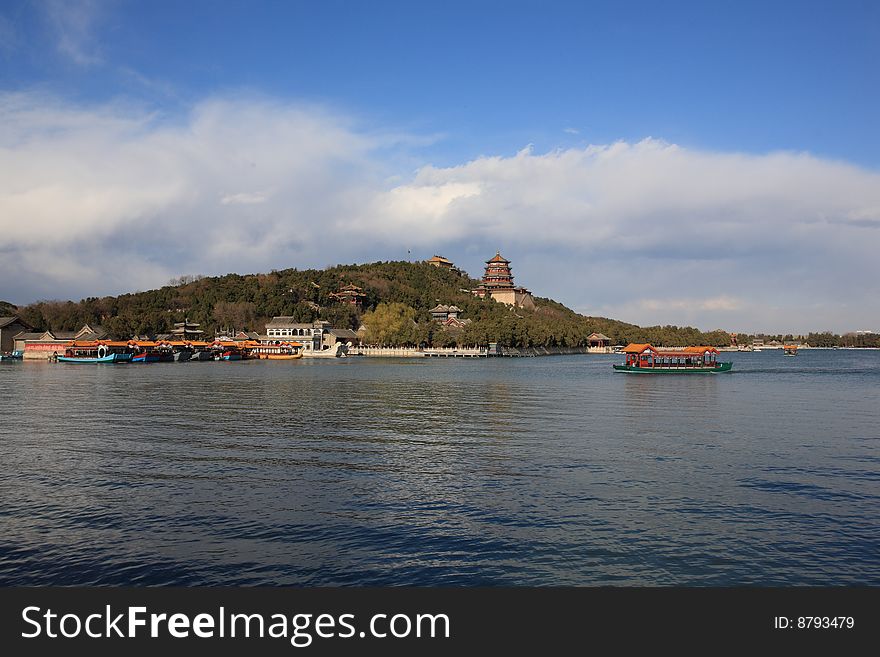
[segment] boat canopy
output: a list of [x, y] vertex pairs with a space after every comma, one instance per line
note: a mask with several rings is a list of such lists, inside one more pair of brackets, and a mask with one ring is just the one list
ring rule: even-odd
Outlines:
[[647, 343], [630, 343], [623, 349], [623, 353], [632, 354], [640, 354], [646, 351], [650, 351], [655, 352], [657, 351], [653, 346]]
[[627, 354], [641, 354], [646, 352], [650, 352], [660, 356], [686, 356], [691, 357], [697, 355], [703, 355], [707, 353], [719, 353], [717, 348], [710, 346], [696, 346], [686, 347], [682, 349], [658, 349], [648, 343], [629, 343], [622, 351]]

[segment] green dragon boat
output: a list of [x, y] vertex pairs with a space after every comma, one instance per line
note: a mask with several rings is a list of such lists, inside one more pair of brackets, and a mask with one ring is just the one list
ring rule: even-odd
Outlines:
[[732, 368], [732, 362], [717, 362], [718, 351], [715, 347], [703, 346], [689, 347], [677, 350], [658, 350], [651, 345], [646, 344], [629, 344], [623, 351], [626, 356], [626, 364], [613, 364], [613, 370], [621, 372], [643, 374], [711, 374], [729, 372]]

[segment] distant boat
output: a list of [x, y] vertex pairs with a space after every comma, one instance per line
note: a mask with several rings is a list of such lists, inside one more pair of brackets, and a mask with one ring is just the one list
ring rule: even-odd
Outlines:
[[20, 351], [13, 351], [9, 353], [0, 354], [0, 361], [7, 360], [23, 360], [23, 352], [19, 350]]
[[309, 358], [342, 358], [348, 356], [348, 349], [347, 345], [340, 342], [326, 349], [320, 350], [314, 350], [303, 352], [304, 357]]
[[173, 360], [176, 362], [185, 362], [191, 360], [193, 353], [192, 351], [184, 349], [184, 350], [173, 351]]
[[718, 349], [708, 346], [689, 347], [679, 350], [659, 350], [646, 343], [642, 344], [630, 344], [622, 350], [626, 357], [626, 361], [624, 365], [614, 364], [613, 369], [620, 372], [644, 374], [711, 374], [731, 371], [732, 367], [732, 362], [717, 362]]
[[293, 360], [300, 359], [304, 356], [301, 351], [302, 344], [297, 342], [278, 342], [273, 344], [268, 344], [250, 343], [246, 348], [250, 356], [254, 358], [273, 360]]
[[80, 342], [72, 341], [66, 348], [63, 356], [57, 356], [56, 360], [60, 362], [86, 364], [103, 363], [119, 363], [132, 362], [132, 353], [122, 350], [127, 348], [127, 343], [95, 342]]
[[797, 356], [798, 345], [783, 345], [783, 356]]
[[173, 352], [169, 351], [142, 351], [132, 356], [131, 361], [135, 363], [173, 362], [175, 360]]

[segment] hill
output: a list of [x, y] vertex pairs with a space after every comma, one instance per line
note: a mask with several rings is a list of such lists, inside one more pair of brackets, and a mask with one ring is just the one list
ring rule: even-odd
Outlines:
[[[659, 326], [645, 328], [607, 318], [583, 316], [550, 299], [536, 298], [535, 309], [513, 309], [494, 301], [479, 299], [468, 293], [479, 281], [423, 263], [395, 261], [355, 265], [340, 265], [322, 270], [285, 269], [264, 274], [230, 275], [215, 277], [185, 276], [157, 290], [73, 301], [41, 301], [17, 310], [20, 316], [38, 329], [74, 330], [86, 323], [103, 325], [114, 338], [168, 332], [175, 322], [187, 320], [200, 323], [208, 336], [219, 330], [254, 330], [262, 333], [267, 319], [279, 315], [293, 316], [299, 323], [323, 319], [338, 327], [357, 329], [363, 322], [371, 329], [391, 312], [407, 319], [392, 339], [399, 344], [486, 344], [491, 342], [518, 347], [541, 346], [584, 346], [591, 332], [605, 333], [615, 345], [635, 341], [648, 341], [658, 345], [729, 344], [729, 335], [721, 330], [705, 334], [691, 327]], [[432, 321], [428, 311], [439, 303], [457, 305], [471, 323], [462, 330], [448, 331]], [[331, 294], [350, 282], [364, 289], [363, 310], [335, 302]]]

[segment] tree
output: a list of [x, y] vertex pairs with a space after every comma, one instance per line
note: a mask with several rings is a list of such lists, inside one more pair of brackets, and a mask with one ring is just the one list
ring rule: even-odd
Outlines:
[[244, 330], [249, 328], [253, 328], [253, 324], [256, 313], [256, 307], [254, 303], [245, 301], [237, 302], [219, 301], [214, 306], [212, 316], [220, 327], [228, 329], [233, 329]]
[[416, 312], [413, 308], [402, 303], [394, 302], [390, 303], [379, 303], [374, 310], [364, 314], [362, 320], [367, 329], [366, 339], [369, 343], [383, 345], [397, 345], [408, 341], [412, 337], [411, 330]]

